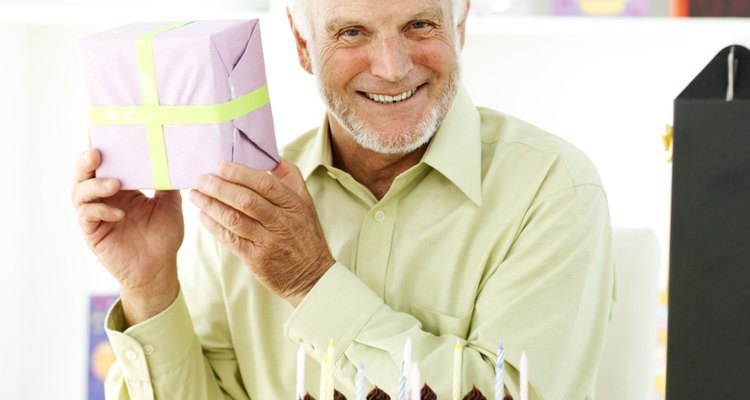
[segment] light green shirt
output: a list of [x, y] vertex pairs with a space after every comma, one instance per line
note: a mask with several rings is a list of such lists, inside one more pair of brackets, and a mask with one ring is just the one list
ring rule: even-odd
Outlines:
[[182, 292], [166, 311], [123, 332], [122, 310], [116, 303], [107, 321], [108, 333], [118, 358], [106, 383], [110, 398], [214, 399], [225, 398], [267, 400], [295, 398], [296, 354], [300, 343], [307, 349], [306, 392], [319, 397], [320, 367], [330, 339], [335, 343], [335, 388], [353, 400], [357, 364], [365, 363], [368, 392], [375, 384], [397, 399], [404, 344], [409, 337], [413, 345], [412, 359], [419, 364], [423, 381], [430, 385], [441, 400], [450, 398], [456, 340], [462, 343], [461, 394], [476, 386], [489, 398], [493, 398], [495, 354], [500, 340], [505, 344], [505, 389], [519, 400], [519, 361], [522, 350], [528, 354], [530, 399], [592, 399], [594, 382], [613, 301], [614, 265], [608, 209], [599, 177], [589, 160], [570, 144], [512, 117], [474, 106], [463, 88], [419, 164], [400, 175], [380, 202], [347, 173], [333, 167], [327, 122], [288, 145], [284, 156], [299, 165], [313, 198], [336, 264], [325, 274], [296, 309], [264, 288], [240, 261], [206, 232], [200, 232], [192, 264], [180, 266]]

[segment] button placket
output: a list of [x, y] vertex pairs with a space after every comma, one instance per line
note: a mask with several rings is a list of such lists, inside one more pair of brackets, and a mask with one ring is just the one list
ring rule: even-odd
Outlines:
[[397, 206], [397, 201], [387, 201], [376, 206], [369, 214], [362, 226], [358, 243], [356, 275], [379, 296], [384, 297], [385, 293], [385, 280], [392, 243], [393, 229]]
[[386, 217], [385, 211], [379, 210], [375, 212], [374, 217], [375, 221], [379, 223], [385, 221]]

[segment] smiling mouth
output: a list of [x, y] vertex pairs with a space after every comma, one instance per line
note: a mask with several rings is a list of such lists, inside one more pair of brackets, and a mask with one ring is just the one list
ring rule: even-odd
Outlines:
[[378, 103], [383, 104], [387, 104], [398, 103], [403, 101], [409, 98], [417, 91], [418, 87], [416, 87], [395, 96], [391, 96], [387, 95], [371, 93], [367, 92], [360, 92], [369, 99]]

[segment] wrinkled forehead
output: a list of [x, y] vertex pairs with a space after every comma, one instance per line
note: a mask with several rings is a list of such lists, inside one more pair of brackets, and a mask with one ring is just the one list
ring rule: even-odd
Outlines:
[[451, 17], [451, 0], [318, 0], [309, 2], [315, 25], [325, 28], [332, 25], [365, 23], [369, 22], [378, 23], [384, 23], [388, 21], [397, 21], [403, 19], [418, 19], [422, 18], [440, 21]]

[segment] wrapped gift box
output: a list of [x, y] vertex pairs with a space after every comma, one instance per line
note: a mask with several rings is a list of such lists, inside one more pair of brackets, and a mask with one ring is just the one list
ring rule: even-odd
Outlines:
[[157, 189], [161, 190], [193, 188], [199, 175], [217, 172], [218, 164], [227, 161], [238, 162], [257, 169], [270, 170], [277, 164], [278, 157], [266, 79], [258, 20], [235, 20], [231, 21], [215, 21], [155, 22], [130, 24], [87, 37], [80, 41], [82, 66], [90, 108], [89, 113], [91, 145], [101, 151], [102, 162], [96, 173], [97, 177], [120, 178], [123, 189]]

